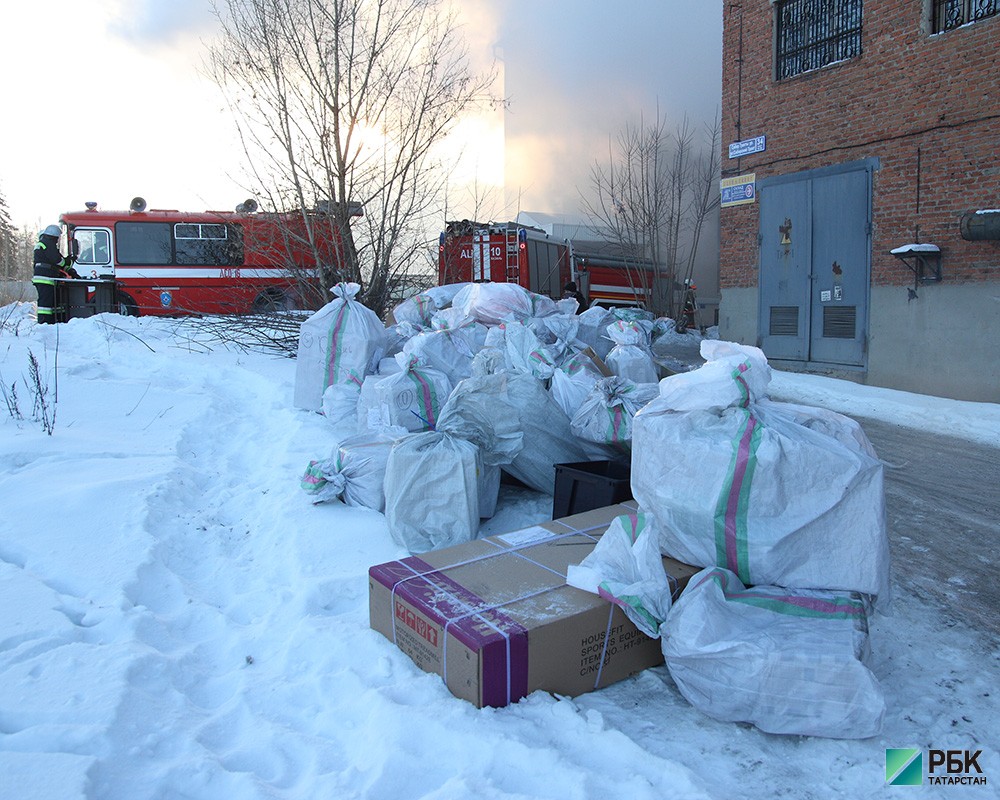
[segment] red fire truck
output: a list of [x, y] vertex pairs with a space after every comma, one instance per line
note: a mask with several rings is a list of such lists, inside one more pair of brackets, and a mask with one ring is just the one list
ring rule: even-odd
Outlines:
[[144, 199], [135, 197], [128, 211], [98, 210], [96, 203], [87, 202], [85, 211], [63, 213], [60, 218], [70, 252], [76, 255], [76, 269], [83, 278], [114, 280], [116, 288], [115, 306], [124, 314], [172, 315], [196, 313], [233, 314], [273, 309], [315, 306], [320, 270], [336, 268], [336, 238], [331, 216], [320, 211], [280, 213], [257, 212], [257, 205], [252, 199], [240, 204], [234, 212], [215, 211], [195, 212], [147, 209]]
[[573, 241], [554, 239], [540, 229], [515, 223], [481, 223], [465, 221], [446, 223], [446, 230], [439, 234], [439, 284], [473, 281], [487, 281], [516, 283], [533, 292], [559, 299], [566, 282], [574, 281], [592, 305], [646, 306], [649, 281], [643, 279], [652, 267], [644, 264], [638, 270], [621, 259], [574, 251]]

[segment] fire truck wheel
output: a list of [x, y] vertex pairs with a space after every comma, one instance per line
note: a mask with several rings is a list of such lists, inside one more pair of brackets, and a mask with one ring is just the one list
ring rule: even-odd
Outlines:
[[290, 310], [291, 306], [290, 300], [284, 291], [272, 288], [261, 292], [255, 299], [253, 303], [252, 309], [254, 313], [271, 313], [282, 311]]
[[136, 301], [127, 293], [120, 291], [117, 294], [118, 311], [121, 315], [130, 316], [139, 316], [139, 310]]

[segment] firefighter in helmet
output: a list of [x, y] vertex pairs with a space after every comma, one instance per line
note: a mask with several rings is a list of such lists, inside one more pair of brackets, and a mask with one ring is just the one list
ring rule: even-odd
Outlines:
[[37, 317], [39, 323], [51, 323], [63, 320], [57, 319], [56, 296], [56, 278], [80, 278], [79, 273], [72, 267], [73, 257], [63, 257], [59, 249], [59, 239], [61, 231], [58, 225], [52, 224], [41, 231], [34, 249], [34, 265], [32, 281], [38, 294]]

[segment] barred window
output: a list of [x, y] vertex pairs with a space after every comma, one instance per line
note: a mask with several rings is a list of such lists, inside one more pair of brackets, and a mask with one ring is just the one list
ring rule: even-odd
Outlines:
[[780, 80], [839, 61], [855, 58], [861, 54], [862, 0], [782, 0], [776, 4], [776, 78]]
[[932, 27], [933, 33], [945, 32], [969, 23], [978, 21], [996, 15], [1000, 12], [1000, 0], [933, 0], [933, 12]]
[[205, 265], [242, 266], [244, 255], [238, 226], [210, 223], [177, 223], [174, 227], [175, 249], [175, 263], [185, 265]]

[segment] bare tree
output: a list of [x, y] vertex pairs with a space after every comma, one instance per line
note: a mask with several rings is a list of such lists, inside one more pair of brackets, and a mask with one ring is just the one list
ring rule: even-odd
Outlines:
[[[34, 291], [30, 282], [32, 273], [33, 251], [34, 245], [37, 240], [37, 229], [30, 229], [26, 226], [19, 231], [11, 221], [9, 210], [5, 197], [0, 193], [0, 306], [19, 301], [27, 301], [34, 298]], [[6, 321], [0, 318], [0, 323]]]
[[14, 277], [18, 271], [17, 267], [18, 241], [18, 231], [11, 222], [9, 210], [4, 195], [0, 192], [0, 273], [5, 277]]
[[[223, 35], [211, 48], [210, 71], [231, 104], [254, 182], [271, 208], [302, 211], [301, 245], [313, 250], [324, 290], [339, 279], [360, 282], [364, 303], [382, 315], [412, 264], [420, 261], [432, 220], [438, 220], [447, 164], [438, 147], [464, 109], [484, 96], [492, 76], [473, 77], [453, 14], [444, 10], [442, 0], [221, 0], [216, 9]], [[324, 263], [321, 243], [334, 241], [334, 264]]]
[[690, 277], [704, 221], [713, 209], [718, 183], [718, 122], [707, 133], [708, 144], [703, 152], [698, 152], [695, 137], [686, 119], [671, 133], [658, 110], [652, 123], [627, 124], [609, 144], [608, 162], [594, 164], [591, 173], [591, 197], [584, 197], [583, 206], [596, 235], [612, 246], [632, 288], [647, 299], [653, 312], [675, 318], [680, 309], [683, 277]]
[[685, 220], [690, 230], [690, 244], [684, 277], [685, 283], [692, 280], [694, 268], [703, 228], [710, 214], [719, 207], [721, 199], [718, 187], [721, 175], [720, 149], [721, 125], [718, 114], [713, 122], [704, 128], [705, 144], [692, 166], [691, 192]]

